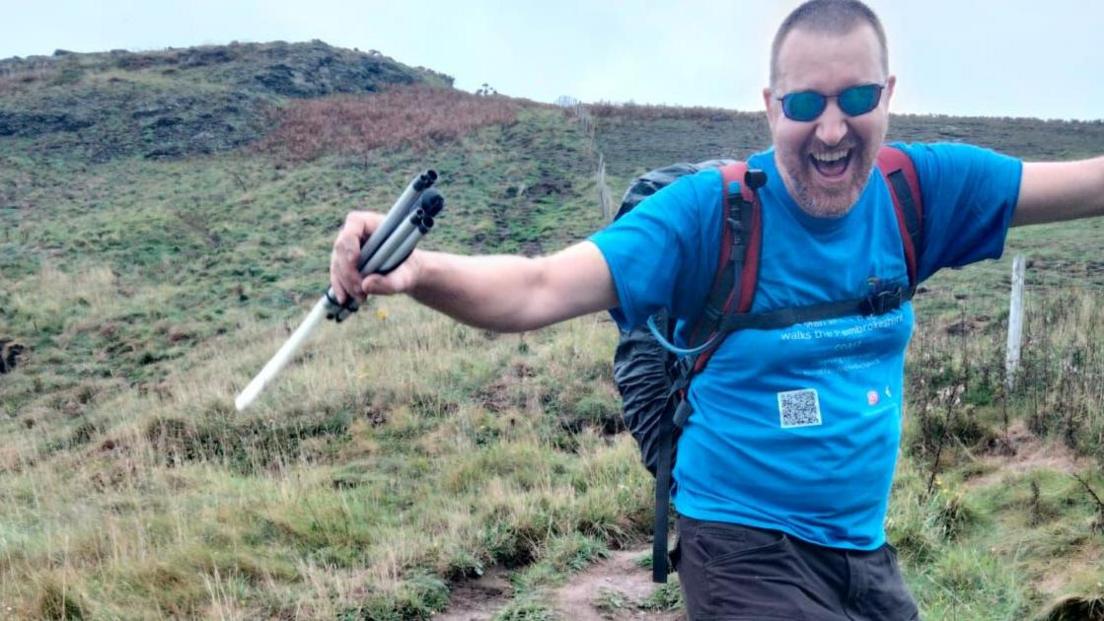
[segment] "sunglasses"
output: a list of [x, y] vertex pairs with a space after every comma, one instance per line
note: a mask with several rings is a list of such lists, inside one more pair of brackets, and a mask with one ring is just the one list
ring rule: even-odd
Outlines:
[[841, 111], [847, 115], [853, 117], [868, 113], [878, 106], [885, 84], [863, 84], [847, 88], [833, 96], [809, 90], [790, 93], [778, 98], [782, 103], [783, 112], [788, 119], [800, 122], [810, 122], [818, 118], [825, 111], [829, 99], [835, 98]]

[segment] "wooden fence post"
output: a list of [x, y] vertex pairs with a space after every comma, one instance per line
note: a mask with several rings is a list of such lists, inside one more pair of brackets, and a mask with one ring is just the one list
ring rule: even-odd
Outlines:
[[1016, 255], [1013, 260], [1012, 273], [1012, 284], [1008, 325], [1005, 386], [1010, 393], [1015, 386], [1020, 359], [1024, 309], [1023, 304], [1023, 296], [1025, 276], [1025, 260], [1023, 255]]
[[606, 179], [606, 167], [603, 154], [599, 152], [596, 179], [599, 205], [604, 223], [612, 222], [614, 215], [614, 205], [612, 195]]

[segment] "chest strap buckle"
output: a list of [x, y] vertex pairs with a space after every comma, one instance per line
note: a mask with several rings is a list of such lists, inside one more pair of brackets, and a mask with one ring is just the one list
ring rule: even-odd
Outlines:
[[902, 305], [906, 298], [904, 288], [900, 287], [890, 290], [885, 290], [874, 293], [867, 297], [862, 304], [861, 311], [864, 316], [881, 315], [897, 309]]

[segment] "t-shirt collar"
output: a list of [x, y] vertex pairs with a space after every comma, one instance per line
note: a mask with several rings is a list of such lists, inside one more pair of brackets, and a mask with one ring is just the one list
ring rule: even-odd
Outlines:
[[[809, 231], [816, 233], [828, 233], [836, 231], [857, 219], [861, 218], [867, 204], [866, 195], [870, 190], [870, 177], [855, 205], [845, 214], [839, 217], [820, 217], [811, 215], [800, 208], [786, 187], [777, 166], [774, 146], [765, 151], [754, 155], [749, 159], [749, 167], [762, 169], [767, 175], [767, 185], [759, 192], [765, 192], [765, 196], [769, 196], [770, 200], [764, 201], [764, 209], [772, 209], [766, 205], [781, 204], [783, 209], [796, 221]], [[877, 172], [872, 168], [871, 177]]]

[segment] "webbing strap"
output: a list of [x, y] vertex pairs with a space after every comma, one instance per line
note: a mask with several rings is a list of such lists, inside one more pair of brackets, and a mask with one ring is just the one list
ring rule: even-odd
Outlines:
[[918, 278], [917, 265], [919, 261], [919, 250], [922, 246], [922, 225], [920, 221], [920, 213], [916, 204], [908, 181], [903, 170], [896, 170], [889, 173], [887, 177], [897, 213], [899, 228], [904, 229], [902, 239], [905, 250], [907, 267], [910, 283], [915, 284]]
[[761, 212], [757, 190], [767, 182], [763, 171], [749, 169], [744, 161], [722, 167], [722, 183], [724, 243], [717, 274], [703, 315], [695, 324], [692, 334], [696, 338], [700, 335], [705, 336], [696, 342], [713, 342], [710, 346], [698, 356], [692, 374], [700, 373], [720, 344], [720, 340], [712, 337], [723, 332], [720, 328], [726, 315], [745, 312], [750, 309], [757, 284], [762, 233]]
[[720, 329], [725, 333], [746, 329], [758, 329], [763, 330], [784, 328], [801, 323], [859, 315], [867, 316], [884, 314], [896, 309], [912, 298], [915, 292], [914, 288], [899, 287], [895, 289], [881, 291], [865, 298], [823, 303], [805, 306], [751, 314], [734, 314], [726, 317]]
[[[689, 345], [694, 346], [707, 342], [719, 323], [734, 294], [739, 295], [739, 288], [742, 281], [747, 229], [742, 216], [743, 208], [743, 181], [748, 169], [746, 162], [734, 162], [721, 168], [721, 196], [722, 236], [718, 259], [718, 266], [701, 316], [695, 323], [690, 333]], [[740, 187], [733, 193], [731, 186], [734, 182]]]
[[653, 582], [666, 583], [668, 570], [667, 564], [668, 544], [667, 536], [672, 475], [672, 462], [674, 443], [674, 431], [672, 405], [671, 399], [677, 394], [673, 391], [661, 415], [658, 426], [658, 436], [659, 446], [656, 475], [655, 496], [655, 516], [653, 530], [653, 547], [652, 556]]
[[879, 170], [883, 176], [889, 189], [898, 224], [908, 272], [910, 286], [917, 286], [919, 277], [918, 265], [924, 246], [924, 217], [923, 198], [915, 165], [910, 156], [900, 148], [885, 144], [879, 151], [877, 157]]
[[920, 239], [922, 232], [917, 209], [909, 184], [903, 171], [899, 170], [891, 172], [888, 176], [892, 189], [902, 204], [906, 228], [910, 239], [915, 240]]
[[677, 362], [674, 370], [677, 374], [669, 390], [666, 401], [657, 425], [658, 447], [655, 495], [655, 515], [653, 527], [653, 581], [657, 583], [666, 583], [669, 571], [668, 558], [668, 527], [671, 491], [673, 483], [672, 475], [676, 443], [676, 433], [685, 423], [692, 410], [687, 397], [687, 393], [694, 357], [690, 356]]

